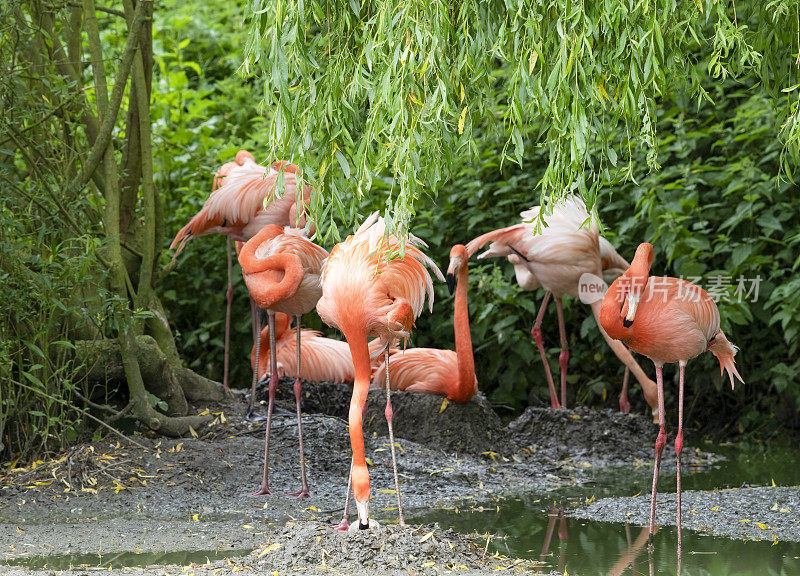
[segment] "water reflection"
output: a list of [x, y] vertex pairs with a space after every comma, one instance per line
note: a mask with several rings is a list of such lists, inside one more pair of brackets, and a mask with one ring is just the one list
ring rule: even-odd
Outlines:
[[[677, 574], [677, 533], [674, 527], [662, 527], [655, 538], [653, 555], [648, 558], [647, 545], [648, 528], [616, 523], [596, 522], [565, 517], [561, 511], [539, 500], [509, 500], [471, 511], [453, 510], [435, 512], [413, 518], [413, 522], [437, 522], [443, 527], [467, 533], [476, 531], [495, 533], [490, 545], [505, 554], [544, 562], [543, 573], [555, 570], [575, 576], [614, 575]], [[702, 535], [691, 531], [684, 531], [683, 539], [682, 575], [688, 576], [754, 575], [781, 576], [800, 573], [800, 544], [743, 541]]]

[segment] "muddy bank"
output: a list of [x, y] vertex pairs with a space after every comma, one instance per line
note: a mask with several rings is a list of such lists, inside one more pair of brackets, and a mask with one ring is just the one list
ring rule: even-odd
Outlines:
[[[684, 528], [709, 534], [751, 540], [789, 541], [800, 542], [800, 487], [757, 487], [706, 491], [687, 491], [682, 493], [682, 523]], [[650, 494], [644, 494], [636, 497], [602, 499], [588, 506], [570, 511], [570, 516], [595, 520], [617, 522], [630, 522], [644, 526], [649, 524]], [[657, 498], [657, 509], [656, 520], [659, 525], [675, 525], [676, 495], [658, 493]]]
[[[456, 572], [460, 574], [487, 575], [501, 570], [516, 574], [529, 573], [538, 566], [536, 562], [513, 559], [492, 553], [478, 535], [463, 535], [431, 525], [411, 527], [379, 526], [369, 531], [335, 532], [326, 524], [313, 521], [287, 522], [285, 526], [270, 528], [260, 533], [259, 542], [252, 552], [223, 560], [192, 563], [184, 565], [164, 565], [140, 568], [115, 567], [113, 559], [105, 561], [104, 567], [83, 566], [79, 569], [58, 570], [59, 574], [70, 575], [91, 572], [134, 574], [149, 574], [192, 573], [196, 575], [263, 574], [373, 574], [404, 574], [435, 575], [444, 572]], [[3, 575], [42, 573], [19, 568], [3, 569]], [[55, 573], [48, 569], [47, 574]]]
[[[281, 399], [274, 418], [270, 460], [270, 497], [249, 496], [260, 483], [264, 423], [245, 421], [246, 403], [241, 396], [205, 408], [217, 418], [193, 437], [176, 440], [137, 435], [131, 437], [138, 445], [111, 437], [93, 443], [77, 445], [59, 457], [6, 475], [0, 481], [0, 561], [43, 555], [215, 550], [244, 551], [256, 549], [287, 522], [332, 524], [340, 521], [349, 465], [349, 441], [346, 422], [341, 416], [349, 404], [350, 389], [303, 386], [304, 434], [311, 498], [299, 501], [284, 495], [300, 488], [297, 442], [297, 425], [289, 380], [281, 383]], [[634, 464], [630, 448], [643, 442], [641, 429], [651, 429], [643, 417], [626, 416], [613, 412], [529, 410], [520, 421], [504, 428], [487, 402], [479, 398], [468, 404], [443, 403], [442, 398], [402, 393], [393, 394], [402, 492], [408, 518], [418, 511], [477, 503], [504, 496], [539, 493], [584, 482], [588, 470], [611, 464]], [[371, 511], [382, 524], [396, 522], [397, 513], [384, 413], [385, 396], [372, 391], [365, 426], [366, 449], [372, 481]], [[620, 427], [620, 419], [628, 424], [612, 439], [619, 452], [597, 452], [598, 431]], [[576, 423], [586, 423], [583, 435]]]

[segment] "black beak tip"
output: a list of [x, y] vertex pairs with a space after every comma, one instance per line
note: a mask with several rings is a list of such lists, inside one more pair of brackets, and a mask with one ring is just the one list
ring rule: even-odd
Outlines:
[[453, 294], [456, 284], [456, 277], [453, 273], [448, 273], [446, 276], [446, 280], [449, 291], [451, 295]]
[[622, 323], [624, 328], [629, 328], [632, 326], [633, 322], [632, 320], [623, 319], [623, 321]]

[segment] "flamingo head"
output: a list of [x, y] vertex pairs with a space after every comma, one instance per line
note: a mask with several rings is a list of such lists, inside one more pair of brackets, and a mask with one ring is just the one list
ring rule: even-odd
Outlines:
[[240, 150], [236, 155], [235, 159], [236, 163], [241, 166], [245, 164], [245, 162], [255, 162], [255, 158], [249, 151], [245, 150]]
[[282, 170], [286, 173], [296, 174], [298, 167], [290, 162], [285, 160], [273, 162], [271, 166], [274, 171], [279, 172]]
[[629, 268], [623, 276], [625, 278], [624, 299], [620, 312], [622, 319], [623, 327], [628, 328], [632, 325], [642, 293], [647, 283], [650, 270], [653, 259], [653, 246], [649, 243], [642, 243], [638, 247], [634, 258]]
[[453, 246], [450, 253], [450, 260], [446, 276], [448, 288], [451, 294], [454, 292], [457, 281], [457, 274], [461, 271], [462, 267], [466, 267], [469, 255], [465, 246], [460, 244]]

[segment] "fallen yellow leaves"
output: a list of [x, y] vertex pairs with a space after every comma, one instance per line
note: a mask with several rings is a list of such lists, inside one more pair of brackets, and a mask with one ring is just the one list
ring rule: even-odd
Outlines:
[[432, 537], [435, 531], [436, 530], [434, 530], [425, 534], [418, 542], [419, 544], [423, 543]]
[[273, 543], [262, 550], [257, 554], [257, 558], [260, 558], [272, 551], [276, 550], [282, 546], [282, 544], [280, 543]]

